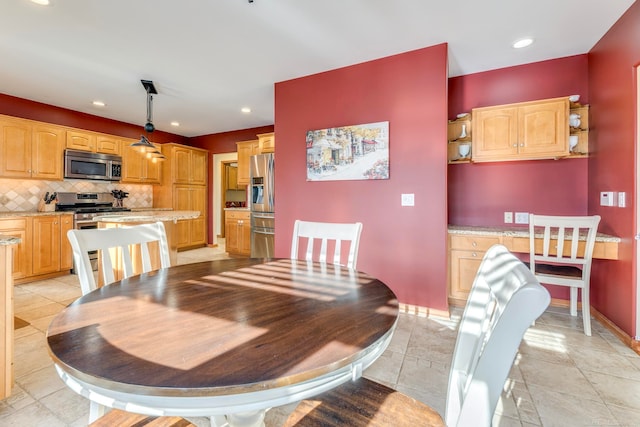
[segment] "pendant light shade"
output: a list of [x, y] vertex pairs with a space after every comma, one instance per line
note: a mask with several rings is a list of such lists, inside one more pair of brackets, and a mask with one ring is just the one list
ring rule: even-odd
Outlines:
[[[154, 162], [165, 159], [166, 158], [156, 146], [150, 142], [148, 138], [143, 135], [142, 134], [140, 140], [132, 144], [131, 147], [144, 154]], [[158, 94], [152, 81], [144, 80], [140, 80], [147, 93], [147, 121], [144, 127], [145, 130], [148, 134], [153, 132], [155, 128], [152, 122], [152, 94]]]

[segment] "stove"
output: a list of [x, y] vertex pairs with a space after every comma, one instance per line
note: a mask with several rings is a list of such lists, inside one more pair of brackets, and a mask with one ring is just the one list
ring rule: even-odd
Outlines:
[[[57, 194], [57, 198], [56, 211], [67, 212], [74, 212], [74, 218], [73, 225], [74, 229], [93, 229], [97, 228], [97, 222], [94, 218], [105, 213], [114, 212], [124, 212], [132, 210], [128, 208], [114, 206], [115, 199], [111, 193], [69, 193], [63, 192]], [[90, 251], [89, 256], [94, 272], [98, 269], [98, 251]], [[75, 260], [72, 273], [76, 273]]]
[[118, 207], [114, 206], [115, 199], [111, 193], [57, 193], [57, 198], [56, 211], [74, 212], [74, 228], [91, 228], [77, 226], [84, 223], [93, 222], [93, 218], [104, 213], [115, 212], [124, 212], [132, 210], [124, 207]]

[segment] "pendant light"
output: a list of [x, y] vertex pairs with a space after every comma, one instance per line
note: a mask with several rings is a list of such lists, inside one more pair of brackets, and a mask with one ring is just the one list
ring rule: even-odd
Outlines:
[[[154, 162], [165, 159], [166, 158], [156, 146], [150, 142], [148, 138], [141, 134], [141, 139], [130, 146], [144, 154]], [[147, 134], [151, 133], [156, 129], [152, 122], [152, 94], [156, 94], [158, 93], [152, 81], [146, 80], [140, 80], [147, 93], [147, 122], [144, 127]]]

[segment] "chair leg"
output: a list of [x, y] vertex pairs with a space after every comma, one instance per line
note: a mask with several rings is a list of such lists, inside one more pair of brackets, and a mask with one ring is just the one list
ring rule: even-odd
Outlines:
[[584, 287], [581, 291], [582, 297], [582, 306], [583, 326], [584, 332], [586, 336], [591, 336], [590, 309], [589, 289]]
[[577, 316], [577, 306], [578, 288], [574, 287], [570, 287], [570, 312], [571, 316]]
[[105, 406], [99, 404], [93, 401], [90, 401], [90, 403], [89, 424], [93, 423], [94, 422], [98, 419], [105, 415], [106, 411], [106, 410]]

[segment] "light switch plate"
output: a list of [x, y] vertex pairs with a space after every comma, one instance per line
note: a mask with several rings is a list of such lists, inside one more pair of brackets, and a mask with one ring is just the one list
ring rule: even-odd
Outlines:
[[618, 195], [618, 207], [626, 207], [626, 193], [624, 192], [619, 192]]
[[504, 223], [513, 223], [513, 212], [504, 212]]
[[617, 203], [616, 198], [616, 193], [614, 192], [601, 192], [600, 195], [600, 205], [603, 206], [612, 206], [610, 207], [616, 206]]
[[402, 194], [401, 197], [401, 206], [414, 206], [414, 194], [412, 193], [410, 194]]

